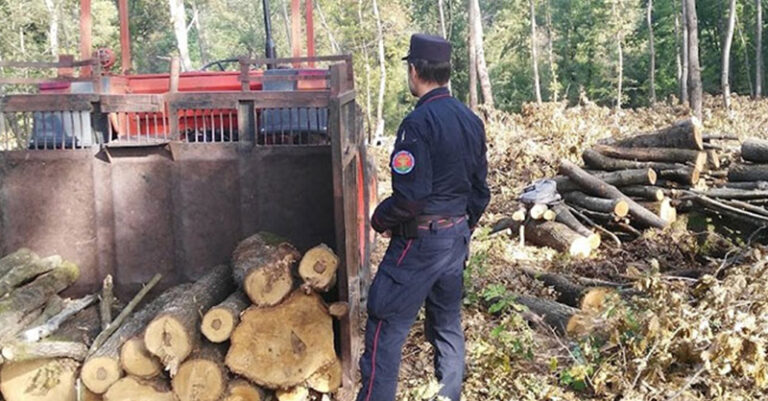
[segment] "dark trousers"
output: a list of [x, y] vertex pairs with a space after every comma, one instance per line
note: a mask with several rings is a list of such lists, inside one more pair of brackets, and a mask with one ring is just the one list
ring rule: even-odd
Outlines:
[[465, 348], [461, 317], [463, 282], [463, 268], [467, 257], [470, 232], [466, 221], [447, 228], [420, 230], [418, 238], [409, 239], [393, 237], [370, 289], [368, 300], [368, 317], [365, 336], [365, 350], [360, 362], [363, 384], [356, 401], [395, 401], [403, 345], [422, 305], [426, 307], [425, 333], [435, 350], [434, 362], [437, 378], [442, 386], [439, 394], [453, 401], [459, 401], [464, 373], [464, 360]]

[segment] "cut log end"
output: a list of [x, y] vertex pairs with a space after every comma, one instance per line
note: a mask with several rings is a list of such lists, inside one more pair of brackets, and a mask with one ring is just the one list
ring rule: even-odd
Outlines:
[[599, 313], [603, 311], [606, 300], [609, 296], [615, 293], [614, 289], [599, 287], [595, 288], [591, 288], [584, 293], [581, 301], [580, 310], [588, 312], [595, 312]]
[[521, 222], [525, 220], [527, 213], [526, 209], [525, 208], [521, 208], [517, 210], [512, 214], [512, 220], [517, 222]]
[[280, 390], [276, 391], [275, 396], [278, 401], [309, 401], [310, 397], [309, 390], [305, 387], [299, 386], [288, 390]]
[[4, 399], [8, 401], [76, 401], [75, 387], [76, 373], [78, 365], [76, 361], [64, 358], [55, 358], [53, 359], [42, 359], [3, 364], [0, 374], [0, 390]]
[[596, 233], [594, 233], [587, 237], [587, 239], [590, 243], [590, 247], [594, 250], [598, 249], [601, 244], [602, 239], [600, 235]]
[[132, 377], [126, 377], [115, 383], [104, 395], [103, 400], [108, 401], [176, 401], [174, 394], [167, 388], [167, 384], [160, 381], [156, 382], [148, 382]]
[[147, 350], [159, 358], [172, 375], [176, 373], [180, 364], [190, 355], [194, 343], [192, 337], [193, 333], [189, 333], [183, 323], [172, 316], [157, 316], [147, 327], [144, 336], [144, 342]]
[[121, 348], [120, 355], [120, 359], [121, 365], [127, 374], [141, 378], [146, 379], [152, 378], [160, 374], [162, 370], [162, 366], [159, 360], [149, 353], [144, 344], [144, 340], [139, 337], [134, 337], [125, 342]]
[[310, 388], [321, 393], [333, 393], [341, 387], [342, 381], [342, 366], [340, 361], [337, 359], [331, 364], [327, 365], [316, 372], [308, 379], [307, 384]]
[[244, 380], [236, 380], [230, 382], [227, 391], [226, 395], [222, 401], [265, 401], [266, 397], [264, 391], [252, 384]]
[[231, 311], [226, 309], [214, 307], [204, 315], [201, 325], [201, 331], [208, 340], [214, 343], [219, 343], [227, 341], [230, 337], [235, 327], [239, 321], [238, 317], [233, 315]]
[[658, 176], [655, 170], [649, 168], [648, 171], [648, 180], [650, 185], [655, 185], [658, 179]]
[[215, 401], [220, 399], [226, 390], [226, 382], [222, 366], [214, 361], [205, 359], [194, 359], [186, 362], [181, 365], [177, 373], [173, 378], [172, 383], [173, 391], [178, 397], [179, 401]]
[[[613, 212], [616, 216], [622, 217], [626, 217], [628, 215], [629, 211], [629, 207], [628, 203], [624, 200], [618, 199], [620, 200], [616, 200], [614, 205]], [[663, 197], [663, 192], [662, 195]]]
[[294, 246], [277, 236], [270, 233], [260, 232], [245, 239], [238, 245], [233, 254], [233, 271], [236, 281], [240, 283], [253, 304], [260, 306], [272, 306], [278, 304], [290, 294], [293, 288], [293, 270], [300, 259], [301, 255]]
[[87, 360], [82, 368], [81, 375], [82, 382], [88, 389], [97, 394], [103, 394], [116, 382], [123, 376], [123, 372], [117, 360], [109, 357], [95, 357]]
[[574, 257], [581, 258], [588, 258], [593, 250], [593, 243], [589, 238], [581, 237], [574, 240], [571, 245], [569, 249], [569, 254]]
[[546, 210], [542, 216], [542, 218], [546, 221], [553, 221], [556, 219], [557, 215], [553, 210], [549, 209], [547, 210]]
[[330, 247], [324, 244], [321, 244], [309, 250], [301, 260], [298, 271], [304, 282], [314, 289], [323, 292], [327, 291], [335, 284], [336, 274], [339, 264], [339, 259]]
[[285, 274], [282, 268], [273, 269], [267, 268], [256, 270], [252, 270], [247, 276], [243, 285], [253, 304], [260, 306], [271, 306], [279, 304], [292, 290], [294, 283], [290, 274]]
[[536, 204], [531, 207], [530, 212], [530, 216], [535, 220], [541, 220], [548, 209], [548, 206], [545, 204]]

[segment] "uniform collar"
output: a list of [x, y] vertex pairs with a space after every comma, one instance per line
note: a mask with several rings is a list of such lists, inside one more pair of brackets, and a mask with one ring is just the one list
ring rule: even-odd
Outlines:
[[449, 90], [445, 87], [440, 87], [435, 89], [434, 89], [421, 97], [416, 105], [417, 108], [422, 105], [438, 98], [447, 97], [451, 95]]

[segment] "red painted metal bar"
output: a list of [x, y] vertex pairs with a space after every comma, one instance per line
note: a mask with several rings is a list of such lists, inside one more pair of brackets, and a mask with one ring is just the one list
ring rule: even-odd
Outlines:
[[[92, 27], [91, 4], [91, 0], [80, 0], [80, 59], [85, 60], [90, 58], [92, 54]], [[80, 76], [85, 77], [91, 76], [91, 72], [92, 70], [90, 66], [86, 66], [81, 69]]]
[[[313, 20], [313, 0], [306, 0], [306, 22], [307, 44], [307, 57], [314, 57], [315, 55], [314, 27]], [[314, 63], [310, 62], [309, 66], [314, 68]]]
[[127, 0], [118, 0], [118, 6], [120, 25], [120, 40], [122, 59], [121, 64], [122, 74], [128, 73], [132, 69], [131, 54], [131, 44], [129, 28], [129, 21]]
[[[292, 44], [292, 54], [295, 59], [301, 56], [301, 23], [300, 4], [300, 0], [292, 0], [291, 6]], [[298, 69], [299, 64], [294, 63], [294, 67]]]

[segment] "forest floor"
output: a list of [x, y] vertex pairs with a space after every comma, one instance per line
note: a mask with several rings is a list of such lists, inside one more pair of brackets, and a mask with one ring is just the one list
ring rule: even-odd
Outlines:
[[[580, 153], [600, 139], [626, 136], [663, 127], [688, 115], [686, 108], [661, 102], [654, 107], [619, 111], [590, 104], [567, 108], [564, 102], [525, 106], [520, 114], [488, 113], [489, 177], [493, 200], [472, 241], [470, 261], [465, 271], [464, 323], [467, 342], [467, 374], [464, 391], [464, 400], [712, 400], [755, 400], [768, 398], [768, 366], [766, 359], [768, 336], [768, 263], [768, 249], [758, 245], [759, 235], [747, 232], [732, 241], [734, 246], [728, 254], [717, 254], [706, 239], [716, 227], [707, 224], [693, 230], [685, 221], [665, 230], [649, 230], [640, 238], [617, 249], [604, 247], [590, 259], [578, 261], [548, 249], [523, 246], [507, 235], [488, 236], [489, 225], [515, 210], [510, 208], [524, 187], [534, 180], [554, 175], [562, 157], [578, 162]], [[516, 294], [552, 298], [553, 292], [520, 272], [521, 267], [633, 283], [636, 297], [617, 297], [601, 310], [588, 314], [583, 335], [566, 337], [534, 319], [512, 300]], [[768, 100], [756, 101], [736, 96], [730, 113], [723, 111], [721, 97], [706, 97], [704, 112], [705, 132], [735, 134], [741, 137], [768, 137]], [[404, 346], [398, 400], [427, 400], [438, 390], [433, 375], [431, 347], [423, 334], [423, 311]], [[371, 149], [378, 160], [380, 200], [390, 194], [389, 174], [386, 170], [389, 149], [380, 147]], [[709, 273], [698, 279], [671, 278], [663, 274], [666, 270], [700, 269]], [[372, 265], [377, 266], [387, 242], [380, 237]]]

